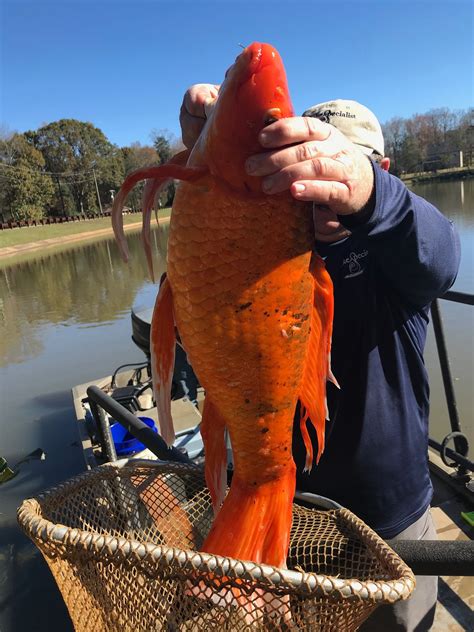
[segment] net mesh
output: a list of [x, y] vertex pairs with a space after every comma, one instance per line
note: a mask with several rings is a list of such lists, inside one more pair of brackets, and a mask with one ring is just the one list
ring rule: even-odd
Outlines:
[[290, 547], [286, 569], [200, 553], [199, 549], [211, 525], [213, 512], [202, 469], [191, 466], [139, 461], [130, 461], [122, 467], [107, 465], [83, 474], [34, 499], [25, 500], [17, 513], [20, 525], [42, 552], [57, 582], [77, 631], [127, 631], [269, 630], [355, 630], [380, 603], [391, 603], [409, 596], [414, 586], [413, 574], [397, 555], [370, 529], [346, 509], [321, 511], [294, 505]]

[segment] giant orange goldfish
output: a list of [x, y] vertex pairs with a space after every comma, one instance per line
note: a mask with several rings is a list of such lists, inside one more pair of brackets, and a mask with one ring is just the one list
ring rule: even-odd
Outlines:
[[[168, 277], [159, 290], [152, 323], [153, 379], [162, 435], [170, 445], [174, 438], [170, 409], [170, 389], [174, 358], [176, 325], [189, 360], [206, 392], [201, 431], [205, 446], [207, 482], [217, 514], [202, 549], [210, 553], [285, 567], [289, 543], [296, 470], [291, 451], [293, 418], [298, 398], [305, 412], [300, 423], [307, 450], [307, 469], [313, 464], [313, 453], [305, 423], [310, 419], [318, 433], [318, 459], [324, 446], [326, 380], [330, 377], [329, 358], [333, 308], [332, 285], [321, 258], [313, 255], [314, 231], [310, 205], [294, 200], [289, 192], [269, 196], [262, 193], [261, 178], [248, 176], [243, 165], [248, 157], [262, 150], [257, 137], [265, 125], [293, 114], [283, 63], [277, 51], [269, 44], [253, 43], [239, 55], [227, 74], [213, 110], [193, 150], [178, 155], [171, 164], [139, 171], [127, 178], [114, 206], [114, 225], [119, 242], [125, 250], [120, 209], [128, 191], [140, 179], [149, 179], [145, 192], [144, 240], [149, 248], [148, 226], [154, 194], [167, 178], [181, 179], [173, 204], [168, 241]], [[227, 496], [225, 430], [229, 431], [234, 457], [234, 476]]]

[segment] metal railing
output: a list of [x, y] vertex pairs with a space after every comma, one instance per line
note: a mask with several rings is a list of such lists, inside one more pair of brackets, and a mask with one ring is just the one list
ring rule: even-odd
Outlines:
[[[469, 471], [474, 471], [474, 462], [468, 458], [469, 446], [468, 440], [462, 430], [457, 408], [456, 399], [443, 324], [439, 303], [439, 300], [446, 300], [472, 306], [474, 305], [474, 295], [467, 293], [449, 290], [439, 299], [434, 300], [431, 306], [431, 311], [433, 326], [442, 376], [449, 417], [451, 430], [440, 443], [431, 438], [429, 440], [429, 445], [439, 452], [444, 464], [448, 467], [456, 468], [458, 477], [465, 477]], [[454, 443], [454, 451], [447, 446], [452, 439]]]

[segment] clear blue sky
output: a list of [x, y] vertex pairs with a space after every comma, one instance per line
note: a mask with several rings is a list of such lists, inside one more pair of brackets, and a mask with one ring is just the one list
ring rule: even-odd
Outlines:
[[112, 142], [122, 146], [135, 141], [149, 143], [151, 129], [165, 129], [179, 137], [178, 114], [183, 92], [192, 82], [219, 82], [241, 48], [237, 45], [260, 41], [272, 43], [283, 57], [296, 112], [330, 98], [352, 98], [365, 103], [384, 122], [395, 116], [405, 117], [437, 107], [464, 109], [473, 104], [473, 8], [471, 0], [347, 0], [263, 1], [107, 0], [0, 0], [1, 77], [0, 120], [10, 130], [24, 131], [64, 117], [88, 121], [101, 128]]

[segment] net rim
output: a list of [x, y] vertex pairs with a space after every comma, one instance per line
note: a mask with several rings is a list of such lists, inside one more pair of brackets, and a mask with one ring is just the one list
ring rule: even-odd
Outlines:
[[36, 497], [24, 500], [18, 510], [17, 519], [20, 526], [31, 539], [46, 545], [53, 543], [62, 547], [72, 546], [93, 557], [107, 553], [115, 559], [134, 561], [138, 562], [147, 558], [155, 564], [156, 571], [171, 569], [195, 575], [199, 573], [225, 577], [232, 580], [256, 581], [260, 586], [295, 592], [307, 596], [327, 596], [338, 595], [345, 599], [354, 598], [375, 603], [391, 603], [409, 598], [415, 586], [415, 579], [411, 570], [385, 542], [357, 517], [345, 508], [330, 510], [344, 518], [354, 529], [367, 547], [379, 558], [382, 554], [388, 569], [398, 573], [397, 579], [368, 581], [350, 578], [344, 579], [312, 572], [298, 571], [196, 551], [187, 550], [117, 536], [93, 533], [50, 521], [42, 516], [42, 504], [58, 494], [68, 493], [88, 482], [103, 480], [107, 468], [113, 472], [104, 478], [113, 477], [119, 469], [136, 469], [143, 468], [190, 473], [194, 471], [202, 473], [202, 468], [197, 466], [133, 459], [123, 459], [82, 473], [43, 492]]

